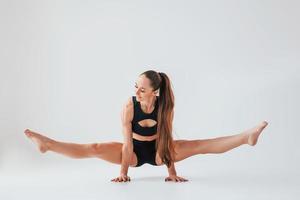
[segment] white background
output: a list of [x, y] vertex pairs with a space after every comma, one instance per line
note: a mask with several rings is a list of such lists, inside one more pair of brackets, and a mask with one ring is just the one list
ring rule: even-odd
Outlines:
[[[139, 199], [169, 198], [174, 199], [190, 198], [235, 199], [297, 199], [299, 195], [300, 178], [299, 124], [300, 49], [299, 0], [276, 1], [161, 1], [66, 1], [0, 0], [0, 199], [99, 199], [104, 197], [108, 199], [124, 198]], [[134, 84], [139, 74], [150, 69], [165, 72], [171, 79], [175, 96], [174, 139], [203, 139], [235, 134], [254, 126], [263, 120], [267, 120], [270, 124], [264, 131], [255, 147], [244, 145], [223, 154], [196, 155], [176, 164], [177, 174], [190, 179], [188, 183], [164, 183], [167, 173], [166, 166], [156, 167], [146, 164], [139, 168], [129, 168], [129, 174], [133, 180], [129, 183], [111, 183], [110, 179], [117, 177], [121, 167], [98, 159], [73, 159], [51, 152], [41, 155], [33, 143], [25, 137], [23, 131], [28, 128], [60, 141], [82, 143], [113, 141], [122, 142], [120, 111], [125, 101], [134, 94]]]

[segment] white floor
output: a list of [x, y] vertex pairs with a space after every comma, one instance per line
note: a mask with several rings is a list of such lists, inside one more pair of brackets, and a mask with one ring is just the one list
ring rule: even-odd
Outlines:
[[102, 199], [137, 199], [141, 200], [165, 199], [186, 199], [190, 198], [209, 199], [273, 199], [271, 200], [280, 199], [299, 199], [300, 195], [300, 187], [299, 174], [286, 170], [267, 169], [262, 166], [258, 168], [248, 167], [250, 168], [231, 168], [222, 161], [220, 157], [210, 157], [205, 160], [213, 159], [217, 165], [211, 165], [213, 161], [209, 162], [199, 162], [199, 159], [191, 159], [182, 163], [177, 165], [177, 174], [189, 179], [189, 181], [183, 183], [163, 182], [167, 171], [165, 167], [153, 167], [147, 164], [139, 168], [129, 168], [130, 172], [131, 182], [123, 183], [118, 183], [110, 182], [110, 179], [118, 175], [119, 169], [118, 165], [113, 165], [103, 162], [95, 165], [99, 161], [84, 161], [68, 160], [69, 164], [54, 163], [51, 165], [39, 165], [34, 168], [25, 165], [22, 170], [1, 171], [0, 176], [0, 199], [3, 200], [31, 199], [29, 200], [40, 199], [46, 200], [55, 199], [70, 199], [74, 200], [79, 199], [91, 200]]

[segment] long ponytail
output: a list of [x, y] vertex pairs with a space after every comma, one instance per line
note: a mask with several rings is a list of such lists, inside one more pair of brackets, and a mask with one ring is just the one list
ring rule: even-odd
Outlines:
[[159, 93], [160, 98], [159, 99], [159, 104], [160, 106], [158, 112], [158, 120], [160, 123], [157, 128], [158, 135], [157, 144], [157, 150], [164, 164], [166, 164], [169, 168], [174, 159], [174, 146], [172, 133], [173, 127], [172, 121], [173, 119], [172, 113], [174, 108], [174, 95], [171, 87], [171, 83], [168, 77], [165, 73], [161, 72], [160, 73], [162, 80]]

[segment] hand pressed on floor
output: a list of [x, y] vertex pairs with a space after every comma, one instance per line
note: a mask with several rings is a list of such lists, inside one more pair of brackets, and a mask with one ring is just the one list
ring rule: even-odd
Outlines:
[[188, 180], [182, 177], [180, 177], [176, 175], [169, 175], [169, 176], [165, 178], [165, 181], [182, 182], [184, 182], [188, 181]]
[[130, 177], [126, 175], [120, 175], [120, 176], [111, 180], [111, 181], [116, 182], [124, 182], [131, 181]]

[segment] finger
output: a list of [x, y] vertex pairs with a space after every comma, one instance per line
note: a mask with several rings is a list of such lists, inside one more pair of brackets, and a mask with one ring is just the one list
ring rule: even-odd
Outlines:
[[184, 178], [180, 177], [177, 177], [178, 181], [181, 181], [179, 182], [183, 181]]

